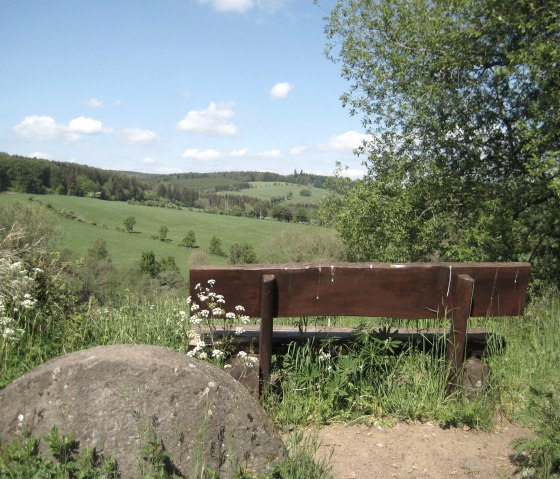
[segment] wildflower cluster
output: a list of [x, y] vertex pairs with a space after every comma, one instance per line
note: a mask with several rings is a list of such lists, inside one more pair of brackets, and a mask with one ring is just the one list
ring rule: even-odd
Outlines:
[[35, 285], [35, 279], [38, 275], [42, 274], [42, 270], [35, 268], [31, 271], [27, 270], [23, 262], [16, 258], [4, 256], [0, 258], [0, 349], [4, 350], [8, 345], [17, 342], [24, 332], [23, 330], [17, 327], [19, 317], [26, 312], [35, 308], [37, 301], [32, 295]]
[[[207, 345], [204, 341], [199, 341], [196, 347], [187, 354], [200, 359], [206, 359], [210, 356], [214, 360], [219, 362], [224, 361], [232, 335], [239, 335], [244, 332], [243, 325], [249, 324], [250, 318], [244, 314], [245, 310], [243, 306], [239, 305], [235, 306], [234, 311], [226, 312], [224, 296], [216, 293], [213, 289], [215, 285], [215, 280], [209, 279], [206, 286], [198, 284], [194, 287], [198, 294], [195, 301], [191, 296], [187, 300], [190, 310], [190, 324], [199, 329], [200, 335], [205, 334], [209, 337], [211, 352], [206, 351]], [[216, 339], [216, 331], [219, 326], [222, 330], [223, 334], [219, 345]]]

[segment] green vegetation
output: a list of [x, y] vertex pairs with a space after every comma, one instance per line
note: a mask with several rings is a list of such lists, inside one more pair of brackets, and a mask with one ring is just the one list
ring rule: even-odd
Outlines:
[[353, 186], [341, 179], [336, 186], [342, 196], [328, 201], [326, 217], [333, 219], [353, 258], [390, 261], [449, 260], [493, 261], [530, 260], [533, 264], [533, 286], [542, 286], [549, 282], [560, 284], [560, 180], [559, 155], [560, 91], [558, 78], [560, 22], [558, 18], [559, 2], [484, 0], [464, 0], [436, 3], [426, 0], [399, 1], [339, 0], [329, 17], [326, 32], [330, 40], [329, 56], [341, 65], [342, 76], [349, 81], [348, 91], [342, 96], [344, 105], [360, 116], [372, 139], [361, 148], [369, 174]]
[[[277, 388], [267, 392], [265, 406], [279, 426], [295, 430], [293, 455], [283, 477], [324, 477], [325, 465], [314, 465], [311, 460], [313, 446], [297, 435], [301, 427], [337, 420], [366, 422], [408, 420], [437, 420], [444, 426], [467, 425], [474, 428], [492, 428], [495, 417], [500, 416], [535, 428], [540, 436], [518, 444], [526, 453], [525, 469], [546, 478], [558, 473], [557, 448], [558, 427], [557, 401], [560, 384], [559, 360], [560, 338], [557, 319], [560, 315], [560, 295], [556, 289], [533, 299], [524, 318], [488, 318], [479, 323], [507, 343], [491, 339], [487, 358], [492, 370], [488, 385], [472, 401], [460, 387], [451, 397], [445, 394], [447, 367], [444, 354], [446, 338], [434, 343], [407, 344], [377, 338], [364, 328], [355, 343], [343, 345], [330, 341], [308, 343], [301, 346], [290, 345], [286, 353], [276, 357], [275, 374], [281, 379]], [[61, 260], [49, 238], [56, 231], [61, 216], [35, 202], [3, 204], [0, 216], [0, 268], [1, 322], [0, 386], [4, 386], [27, 371], [55, 356], [96, 345], [130, 343], [156, 344], [187, 352], [188, 341], [203, 315], [188, 314], [193, 303], [187, 303], [184, 286], [161, 295], [162, 282], [169, 279], [174, 267], [172, 259], [147, 251], [142, 257], [147, 266], [142, 289], [137, 289], [132, 276], [108, 289], [119, 291], [102, 304], [83, 292], [87, 278], [77, 273], [89, 269], [90, 287], [93, 291], [106, 269], [111, 267], [112, 250], [106, 242], [95, 241], [77, 270]], [[15, 455], [47, 469], [59, 465], [40, 465], [41, 460], [33, 453], [33, 443], [22, 442], [19, 446], [2, 445], [0, 456], [13, 465]], [[206, 345], [190, 352], [220, 365], [237, 350], [234, 343], [220, 355]], [[233, 320], [217, 309], [218, 297], [205, 292], [204, 297], [217, 303], [211, 309], [216, 321]], [[308, 246], [306, 251], [327, 250], [321, 242]], [[236, 309], [236, 318], [242, 327], [249, 319]], [[404, 323], [383, 321], [387, 332]], [[159, 456], [154, 438], [151, 443], [155, 465]], [[119, 214], [114, 216], [117, 223], [126, 215]], [[298, 476], [293, 470], [309, 471]], [[304, 245], [305, 238], [295, 238]], [[345, 318], [336, 318], [343, 325]], [[161, 277], [163, 268], [168, 276]]]
[[[112, 265], [118, 269], [129, 268], [139, 261], [142, 251], [153, 251], [157, 257], [174, 257], [182, 276], [186, 278], [188, 265], [192, 256], [197, 250], [192, 246], [184, 247], [183, 240], [192, 231], [195, 235], [195, 245], [208, 252], [213, 236], [222, 240], [222, 252], [228, 252], [234, 243], [241, 244], [249, 238], [258, 258], [264, 260], [269, 252], [269, 244], [276, 237], [286, 231], [300, 231], [319, 238], [324, 234], [330, 234], [328, 229], [310, 225], [289, 224], [272, 221], [222, 215], [214, 215], [188, 209], [154, 208], [120, 202], [101, 201], [93, 198], [84, 198], [56, 195], [37, 195], [32, 203], [54, 212], [51, 219], [59, 225], [60, 234], [57, 249], [61, 251], [67, 249], [83, 257], [87, 256], [88, 250], [97, 239], [103, 239], [112, 259]], [[11, 193], [0, 195], [0, 205], [13, 204], [16, 200], [30, 205], [29, 195]], [[158, 231], [158, 225], [167, 226], [166, 242], [152, 239]], [[127, 234], [123, 222], [128, 217], [136, 220], [132, 234]], [[227, 262], [227, 256], [219, 255], [206, 258], [206, 262], [223, 263]]]
[[[292, 189], [284, 196], [241, 194], [235, 192], [250, 191], [251, 184], [287, 185], [307, 191], [316, 190], [313, 198], [305, 204], [289, 201], [283, 206], [289, 209], [306, 208], [306, 222], [312, 218], [316, 220], [317, 202], [325, 193], [321, 188], [327, 177], [295, 172], [287, 176], [271, 173], [249, 172], [198, 173], [156, 175], [108, 171], [81, 165], [20, 157], [0, 152], [0, 192], [6, 191], [37, 194], [52, 194], [93, 198], [116, 201], [126, 201], [147, 206], [171, 208], [192, 207], [213, 213], [259, 218], [267, 218], [273, 205], [293, 197]], [[124, 223], [127, 231], [132, 232], [133, 224]]]

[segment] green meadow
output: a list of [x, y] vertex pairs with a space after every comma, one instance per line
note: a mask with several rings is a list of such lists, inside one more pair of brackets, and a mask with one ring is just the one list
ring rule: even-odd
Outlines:
[[[285, 203], [299, 203], [316, 204], [326, 196], [328, 190], [309, 186], [304, 186], [292, 183], [274, 182], [249, 182], [250, 188], [237, 191], [232, 191], [222, 192], [222, 194], [241, 195], [255, 197], [264, 200], [270, 200], [275, 197], [283, 197], [287, 198], [288, 194], [292, 193], [292, 199], [285, 199]], [[307, 190], [312, 194], [309, 196], [303, 196], [299, 194], [303, 190]]]
[[[129, 204], [122, 202], [103, 201], [99, 199], [58, 195], [35, 195], [7, 193], [0, 195], [0, 204], [14, 200], [27, 201], [31, 198], [56, 212], [62, 234], [63, 247], [84, 256], [97, 238], [101, 238], [105, 240], [114, 265], [118, 267], [130, 266], [139, 259], [142, 252], [151, 250], [158, 256], [173, 256], [182, 273], [186, 277], [190, 256], [195, 252], [202, 250], [207, 251], [212, 237], [221, 239], [223, 251], [227, 254], [232, 244], [246, 242], [252, 245], [259, 257], [266, 252], [265, 242], [272, 237], [286, 230], [324, 231], [322, 227], [281, 222], [269, 219], [263, 220], [205, 213], [197, 210], [160, 208]], [[178, 246], [182, 239], [190, 229], [194, 231], [198, 248], [187, 248]], [[133, 233], [126, 233], [124, 226], [124, 219], [132, 215], [136, 220]], [[208, 254], [208, 261], [217, 264], [227, 262], [227, 257]], [[161, 226], [166, 226], [168, 230], [166, 241], [159, 241], [158, 233]]]

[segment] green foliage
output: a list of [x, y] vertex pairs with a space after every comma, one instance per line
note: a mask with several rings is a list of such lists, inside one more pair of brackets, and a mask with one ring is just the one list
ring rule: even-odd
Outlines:
[[279, 232], [266, 241], [264, 251], [262, 258], [265, 262], [274, 263], [304, 262], [321, 261], [342, 261], [346, 260], [346, 248], [336, 233], [331, 230], [324, 229], [320, 231], [308, 231], [301, 229], [296, 230], [290, 229], [286, 229]]
[[124, 219], [124, 225], [127, 232], [129, 233], [133, 232], [134, 227], [136, 223], [136, 218], [133, 216], [129, 216]]
[[94, 244], [88, 251], [88, 256], [94, 259], [101, 260], [107, 260], [109, 263], [111, 260], [110, 255], [108, 250], [106, 241], [102, 238], [97, 238], [94, 243]]
[[183, 238], [179, 244], [179, 246], [183, 246], [189, 248], [195, 248], [196, 246], [196, 238], [195, 233], [193, 230], [189, 230], [187, 233]]
[[39, 445], [40, 441], [34, 436], [14, 440], [10, 445], [0, 444], [0, 473], [1, 477], [55, 479], [59, 478], [70, 479], [117, 479], [119, 475], [116, 462], [111, 458], [104, 457], [91, 448], [87, 447], [80, 452], [78, 443], [69, 435], [59, 436], [58, 428], [54, 427], [44, 438], [45, 442], [50, 446], [48, 448], [53, 460], [40, 453]]
[[229, 260], [230, 264], [248, 264], [257, 262], [257, 256], [253, 246], [246, 242], [242, 243], [236, 243], [232, 245], [230, 249]]
[[214, 255], [221, 256], [225, 256], [225, 254], [222, 247], [222, 243], [220, 239], [218, 237], [214, 236], [210, 241], [209, 248], [209, 253]]
[[350, 82], [349, 90], [341, 98], [352, 114], [360, 114], [370, 137], [360, 150], [367, 156], [368, 176], [350, 187], [341, 201], [331, 201], [327, 217], [333, 219], [355, 258], [375, 260], [461, 260], [494, 261], [532, 260], [534, 280], [560, 282], [559, 161], [560, 86], [556, 65], [560, 62], [558, 0], [540, 4], [527, 0], [511, 3], [504, 0], [465, 0], [435, 3], [427, 0], [398, 1], [339, 0], [329, 17], [326, 32], [330, 40], [329, 56], [341, 64], [342, 76]]
[[[560, 402], [557, 396], [551, 391], [544, 391], [532, 388], [531, 393], [532, 397], [531, 405], [539, 413], [536, 432], [534, 438], [517, 440], [513, 443], [518, 454], [518, 460], [525, 466], [524, 477], [556, 478], [560, 477]], [[528, 473], [534, 471], [533, 475]]]
[[309, 189], [305, 188], [304, 188], [299, 191], [300, 196], [309, 197], [311, 196], [311, 191]]
[[157, 260], [155, 255], [153, 251], [145, 251], [147, 252], [142, 252], [139, 266], [141, 272], [148, 275], [153, 278], [157, 277], [161, 270], [161, 265]]
[[160, 227], [158, 233], [158, 237], [160, 241], [165, 242], [167, 238], [167, 234], [169, 230], [167, 226], [164, 225]]

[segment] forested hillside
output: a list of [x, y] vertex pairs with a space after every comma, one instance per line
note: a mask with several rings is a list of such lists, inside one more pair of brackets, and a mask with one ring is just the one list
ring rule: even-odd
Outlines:
[[[317, 199], [309, 199], [311, 189], [324, 187], [327, 177], [308, 174], [301, 171], [285, 176], [274, 173], [258, 172], [183, 173], [167, 175], [156, 175], [141, 173], [104, 170], [74, 163], [50, 161], [0, 153], [0, 191], [10, 191], [35, 194], [54, 194], [94, 198], [113, 201], [123, 201], [150, 206], [171, 207], [192, 207], [215, 213], [260, 218], [271, 217], [283, 221], [308, 222], [317, 216]], [[253, 182], [282, 183], [301, 186], [302, 201], [295, 201], [292, 194], [278, 194], [263, 198], [252, 194], [250, 187]]]

